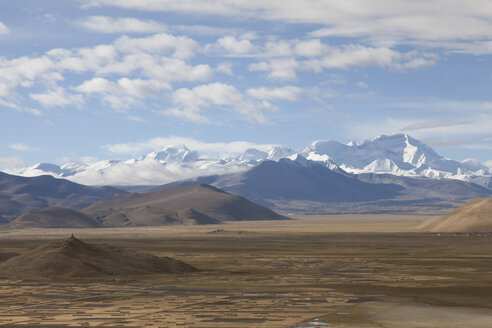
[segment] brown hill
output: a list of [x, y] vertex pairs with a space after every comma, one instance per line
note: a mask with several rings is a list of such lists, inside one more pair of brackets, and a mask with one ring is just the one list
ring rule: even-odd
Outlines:
[[288, 219], [268, 209], [253, 203], [245, 198], [233, 195], [208, 185], [199, 184], [197, 185], [188, 185], [176, 186], [146, 193], [136, 193], [120, 195], [101, 200], [86, 208], [82, 212], [102, 222], [102, 226], [141, 226], [173, 224], [209, 224], [224, 221], [253, 220], [269, 220]]
[[77, 210], [88, 206], [98, 200], [118, 194], [126, 193], [124, 191], [110, 187], [91, 187], [78, 184], [62, 179], [57, 179], [51, 176], [21, 177], [0, 172], [0, 223], [6, 223], [23, 214], [32, 211], [38, 211], [50, 207], [55, 206], [73, 209]]
[[51, 207], [38, 212], [30, 212], [23, 215], [10, 222], [6, 227], [10, 229], [39, 228], [92, 228], [100, 226], [100, 222], [82, 213], [73, 210], [57, 207]]
[[53, 242], [36, 248], [21, 255], [10, 258], [0, 264], [0, 276], [32, 279], [109, 276], [118, 275], [132, 275], [166, 273], [177, 273], [198, 271], [193, 267], [181, 261], [166, 257], [159, 257], [148, 254], [141, 254], [128, 250], [106, 245], [93, 245], [87, 244], [72, 236], [66, 240]]
[[419, 229], [435, 232], [445, 232], [449, 233], [458, 232], [492, 232], [492, 199], [474, 199], [451, 212], [443, 216], [429, 220], [420, 225]]

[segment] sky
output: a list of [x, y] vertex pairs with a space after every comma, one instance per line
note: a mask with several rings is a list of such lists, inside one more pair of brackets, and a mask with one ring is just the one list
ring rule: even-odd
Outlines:
[[220, 148], [233, 154], [250, 147], [277, 144], [303, 149], [315, 140], [360, 141], [384, 134], [405, 133], [428, 144], [444, 157], [460, 160], [472, 158], [492, 164], [492, 3], [487, 0], [343, 0], [178, 0], [43, 0], [0, 1], [0, 170], [43, 162], [58, 163], [130, 158], [180, 142], [197, 149]]

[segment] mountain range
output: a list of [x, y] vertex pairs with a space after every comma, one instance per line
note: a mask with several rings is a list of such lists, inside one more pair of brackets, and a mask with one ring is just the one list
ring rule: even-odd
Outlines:
[[111, 187], [93, 187], [81, 185], [67, 180], [55, 178], [47, 175], [36, 177], [23, 177], [11, 175], [0, 172], [0, 223], [6, 223], [24, 213], [31, 211], [37, 211], [52, 206], [64, 207], [74, 209], [81, 209], [91, 204], [100, 199], [124, 193], [125, 191]]
[[307, 160], [319, 163], [333, 170], [340, 170], [355, 174], [387, 174], [410, 177], [425, 177], [433, 179], [451, 179], [472, 182], [488, 188], [492, 188], [492, 169], [475, 160], [456, 161], [444, 158], [436, 153], [431, 147], [405, 134], [383, 135], [371, 140], [344, 144], [336, 141], [326, 140], [316, 141], [300, 151], [281, 146], [273, 146], [269, 149], [263, 150], [251, 148], [238, 155], [218, 158], [214, 158], [189, 149], [184, 145], [170, 146], [137, 158], [125, 160], [105, 160], [90, 164], [82, 163], [69, 163], [62, 165], [43, 163], [6, 172], [22, 176], [50, 175], [86, 185], [138, 186], [167, 184], [177, 181], [204, 176], [230, 174], [244, 172], [267, 160], [279, 162], [283, 158], [296, 159], [299, 154]]
[[258, 204], [280, 211], [310, 213], [403, 213], [438, 214], [447, 212], [450, 208], [474, 198], [483, 198], [492, 197], [492, 190], [470, 182], [450, 179], [432, 179], [424, 177], [412, 177], [369, 173], [355, 174], [346, 172], [328, 161], [311, 161], [300, 155], [292, 159], [285, 158], [278, 161], [264, 161], [254, 167], [242, 172], [209, 176], [174, 182], [163, 186], [152, 187], [156, 190], [182, 184], [209, 184], [233, 194], [242, 196]]
[[49, 207], [38, 212], [32, 211], [20, 216], [3, 227], [10, 229], [41, 228], [92, 228], [101, 227], [156, 226], [179, 224], [215, 224], [227, 221], [254, 220], [282, 220], [288, 218], [278, 214], [267, 208], [258, 205], [240, 196], [233, 195], [212, 186], [199, 184], [170, 187], [144, 193], [130, 193], [118, 195], [102, 199], [79, 211], [56, 207]]

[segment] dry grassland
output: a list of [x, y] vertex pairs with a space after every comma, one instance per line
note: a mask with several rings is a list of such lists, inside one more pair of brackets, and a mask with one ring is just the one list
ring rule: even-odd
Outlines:
[[261, 327], [310, 327], [330, 324], [334, 327], [412, 327], [492, 327], [492, 237], [439, 236], [414, 232], [416, 227], [427, 218], [421, 217], [367, 216], [298, 217], [292, 221], [241, 222], [222, 225], [155, 228], [64, 230], [0, 231], [0, 253], [22, 252], [52, 240], [67, 238], [72, 232], [83, 241], [109, 244], [179, 259], [199, 268], [202, 272], [177, 275], [156, 275], [141, 277], [119, 277], [95, 280], [43, 281], [21, 281], [10, 278], [0, 280], [0, 326], [9, 327]]

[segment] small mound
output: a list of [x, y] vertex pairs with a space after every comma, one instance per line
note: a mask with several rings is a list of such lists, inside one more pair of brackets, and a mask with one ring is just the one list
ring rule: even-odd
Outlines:
[[50, 207], [38, 212], [29, 212], [17, 218], [8, 224], [7, 228], [12, 229], [37, 228], [92, 228], [100, 226], [100, 223], [96, 220], [86, 215], [76, 211], [64, 208], [56, 207]]
[[434, 232], [457, 233], [490, 232], [492, 232], [492, 199], [475, 199], [467, 203], [445, 215], [425, 222], [418, 227], [419, 229]]
[[73, 236], [66, 240], [53, 242], [39, 247], [0, 263], [0, 276], [26, 279], [44, 279], [80, 277], [121, 276], [151, 274], [193, 272], [198, 270], [194, 267], [181, 261], [167, 257], [159, 257], [149, 254], [143, 254], [120, 248], [107, 245], [91, 245], [83, 242]]

